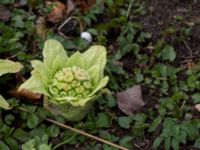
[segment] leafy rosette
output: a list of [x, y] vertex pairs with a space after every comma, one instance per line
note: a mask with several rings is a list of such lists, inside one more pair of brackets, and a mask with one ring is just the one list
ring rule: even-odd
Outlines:
[[102, 90], [106, 85], [108, 81], [108, 76], [104, 77], [104, 69], [106, 62], [106, 49], [102, 46], [93, 46], [83, 53], [77, 52], [72, 55], [68, 57], [63, 47], [58, 41], [52, 39], [46, 41], [44, 47], [43, 53], [44, 61], [35, 60], [31, 61], [31, 63], [34, 69], [31, 73], [31, 77], [26, 82], [21, 85], [19, 89], [27, 89], [33, 92], [44, 94], [46, 96], [45, 105], [54, 115], [60, 114], [69, 120], [79, 120], [83, 118], [88, 111], [91, 106], [93, 102], [102, 92]]

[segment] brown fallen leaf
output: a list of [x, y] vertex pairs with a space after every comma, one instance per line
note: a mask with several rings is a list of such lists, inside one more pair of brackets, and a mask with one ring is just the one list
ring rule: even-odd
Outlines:
[[73, 0], [67, 0], [67, 10], [66, 15], [69, 15], [71, 11], [72, 12], [75, 8], [75, 4], [71, 1]]
[[60, 21], [65, 17], [65, 12], [66, 14], [65, 10], [66, 8], [64, 4], [58, 1], [54, 1], [56, 2], [47, 2], [47, 5], [49, 5], [53, 7], [52, 11], [51, 12], [48, 16], [48, 20], [53, 23], [56, 23]]
[[42, 95], [38, 93], [34, 93], [29, 90], [25, 89], [23, 89], [19, 91], [17, 90], [10, 90], [9, 92], [12, 96], [16, 97], [20, 97], [32, 102], [40, 102], [42, 99]]
[[78, 7], [78, 8], [82, 9], [80, 10], [86, 12], [90, 10], [90, 9], [96, 2], [96, 0], [83, 0], [85, 1], [81, 0], [75, 0], [76, 4]]
[[7, 8], [2, 5], [0, 5], [0, 20], [3, 21], [7, 22], [10, 18], [11, 17], [11, 13], [10, 12]]
[[117, 101], [119, 109], [123, 112], [128, 115], [131, 115], [136, 111], [145, 105], [144, 101], [143, 103], [142, 94], [141, 87], [142, 86], [138, 85], [121, 92], [117, 93]]
[[195, 107], [200, 113], [200, 104], [196, 104]]

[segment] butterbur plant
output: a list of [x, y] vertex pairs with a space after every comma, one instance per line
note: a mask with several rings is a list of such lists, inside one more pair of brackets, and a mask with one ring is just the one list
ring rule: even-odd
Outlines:
[[93, 46], [83, 53], [75, 52], [72, 56], [68, 57], [62, 45], [56, 40], [51, 39], [46, 41], [44, 45], [43, 55], [44, 61], [36, 60], [30, 61], [34, 69], [31, 73], [31, 77], [24, 83], [20, 86], [19, 90], [23, 89], [27, 89], [33, 92], [40, 93], [45, 96], [44, 101], [44, 105], [52, 114], [56, 115], [60, 115], [64, 116], [67, 120], [72, 121], [77, 121], [83, 118], [87, 113], [93, 104], [94, 100], [101, 94], [108, 81], [108, 76], [104, 77], [104, 69], [106, 62], [106, 49], [102, 46]]
[[[0, 76], [1, 76], [8, 73], [15, 73], [19, 71], [23, 68], [22, 64], [21, 64], [18, 62], [14, 62], [10, 60], [6, 60], [0, 59]], [[8, 103], [1, 94], [0, 96], [0, 108], [6, 109], [7, 110], [11, 108]]]

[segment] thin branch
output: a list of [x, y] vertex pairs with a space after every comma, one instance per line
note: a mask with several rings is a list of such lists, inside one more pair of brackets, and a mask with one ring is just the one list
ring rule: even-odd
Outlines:
[[185, 40], [183, 41], [187, 49], [189, 50], [191, 60], [193, 57], [193, 55], [192, 50], [189, 46]]
[[128, 149], [123, 147], [111, 142], [105, 140], [95, 136], [87, 133], [81, 130], [73, 128], [73, 127], [66, 125], [51, 119], [47, 118], [48, 119], [44, 119], [47, 121], [55, 124], [61, 127], [72, 131], [83, 135], [87, 137], [91, 138], [98, 141], [111, 146], [117, 148], [121, 150], [130, 150]]

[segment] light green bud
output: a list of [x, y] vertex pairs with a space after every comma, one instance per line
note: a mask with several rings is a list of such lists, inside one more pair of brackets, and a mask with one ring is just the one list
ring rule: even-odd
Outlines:
[[79, 68], [74, 66], [75, 67], [72, 67], [73, 72], [76, 79], [80, 81], [88, 80], [89, 78], [89, 76], [87, 72]]
[[92, 86], [88, 73], [82, 69], [75, 66], [71, 67], [73, 68], [69, 67], [63, 68], [63, 69], [57, 72], [52, 80], [50, 87], [50, 91], [52, 95], [57, 95], [59, 94], [64, 97], [64, 96], [68, 96], [80, 98], [88, 95]]
[[55, 76], [55, 78], [59, 81], [63, 81], [64, 79], [64, 73], [61, 71], [59, 71]]
[[78, 87], [79, 87], [81, 83], [79, 81], [75, 80], [71, 83], [71, 85], [73, 88]]
[[84, 95], [80, 94], [76, 96], [79, 98], [83, 98], [83, 96]]
[[67, 92], [63, 91], [59, 93], [61, 94], [59, 95], [64, 96], [68, 96]]
[[80, 86], [76, 88], [75, 89], [76, 93], [81, 94], [79, 93], [83, 93], [85, 89], [84, 86], [80, 85], [82, 86]]
[[65, 83], [63, 90], [68, 91], [72, 89], [72, 86], [70, 85], [71, 84]]
[[59, 93], [59, 91], [56, 87], [50, 86], [49, 90], [51, 94], [52, 93], [54, 95], [58, 95]]
[[74, 90], [70, 90], [68, 93], [68, 97], [69, 96], [73, 97], [76, 96], [76, 92], [75, 94]]
[[63, 81], [68, 82], [72, 82], [74, 80], [74, 76], [72, 71], [71, 68], [65, 68], [63, 69], [64, 75], [65, 80]]
[[84, 80], [83, 85], [86, 89], [90, 89], [92, 86], [91, 82], [89, 81], [85, 81]]

